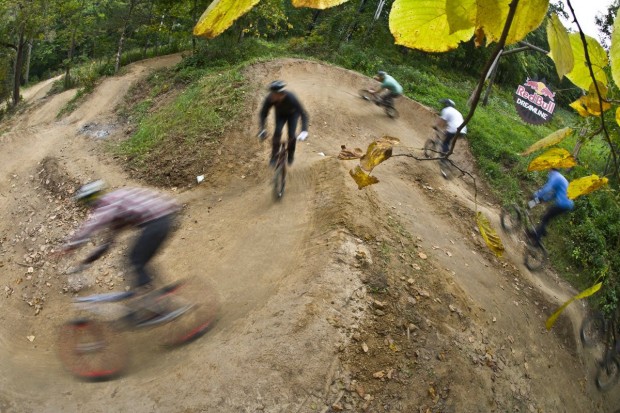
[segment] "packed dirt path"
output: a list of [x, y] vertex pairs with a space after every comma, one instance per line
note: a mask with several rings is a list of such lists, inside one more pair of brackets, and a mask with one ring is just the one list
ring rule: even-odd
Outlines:
[[[111, 187], [139, 185], [104, 148], [107, 142], [86, 132], [105, 126], [119, 140], [126, 132], [116, 124], [114, 110], [132, 83], [154, 68], [174, 65], [181, 57], [171, 56], [132, 64], [122, 76], [106, 79], [75, 113], [56, 121], [56, 114], [75, 92], [34, 100], [25, 112], [2, 127], [0, 161], [0, 208], [3, 218], [0, 229], [0, 412], [337, 412], [612, 412], [619, 404], [618, 395], [598, 393], [592, 381], [592, 356], [581, 348], [575, 334], [583, 309], [574, 304], [550, 333], [544, 329], [544, 320], [574, 292], [549, 271], [532, 275], [521, 264], [521, 241], [505, 237], [507, 256], [498, 260], [487, 250], [477, 232], [474, 216], [476, 205], [497, 225], [499, 212], [479, 178], [477, 200], [468, 177], [444, 181], [434, 162], [420, 162], [408, 157], [393, 157], [373, 171], [382, 182], [359, 191], [347, 173], [357, 162], [336, 159], [341, 146], [366, 148], [371, 141], [387, 134], [401, 140], [393, 153], [418, 155], [437, 115], [409, 98], [398, 101], [399, 120], [388, 119], [380, 109], [356, 97], [356, 90], [373, 83], [367, 77], [335, 67], [301, 60], [282, 60], [254, 65], [245, 70], [254, 96], [247, 103], [252, 117], [223, 140], [222, 152], [243, 155], [247, 162], [230, 162], [202, 184], [167, 190], [185, 204], [180, 226], [157, 261], [162, 279], [194, 278], [206, 296], [216, 291], [221, 305], [219, 320], [212, 330], [192, 344], [169, 352], [157, 347], [158, 329], [127, 334], [132, 360], [126, 375], [114, 381], [95, 383], [78, 382], [63, 370], [56, 356], [56, 329], [71, 317], [70, 290], [64, 270], [73, 262], [69, 259], [54, 263], [48, 257], [65, 235], [78, 226], [84, 212], [73, 208], [70, 197], [77, 184], [103, 177]], [[247, 139], [253, 134], [265, 84], [276, 78], [285, 79], [311, 115], [309, 141], [300, 143], [283, 200], [272, 201], [266, 146]], [[129, 282], [120, 247], [90, 270], [79, 295], [122, 289]], [[462, 140], [454, 157], [460, 166], [475, 174], [475, 164]]]

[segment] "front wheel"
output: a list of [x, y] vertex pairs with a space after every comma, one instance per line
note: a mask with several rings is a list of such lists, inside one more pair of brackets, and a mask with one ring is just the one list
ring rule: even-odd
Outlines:
[[620, 376], [620, 362], [617, 357], [607, 357], [607, 360], [604, 360], [597, 373], [596, 380], [596, 384], [598, 388], [602, 391], [606, 391], [610, 389], [618, 380]]
[[534, 246], [532, 245], [528, 245], [525, 252], [524, 263], [527, 268], [531, 271], [537, 271], [541, 270], [546, 262], [548, 257], [547, 252], [541, 245]]
[[273, 193], [274, 199], [277, 201], [281, 199], [283, 195], [286, 181], [286, 169], [285, 165], [286, 159], [284, 159], [276, 168], [274, 176], [274, 180], [273, 185], [274, 183]]
[[423, 151], [425, 158], [429, 159], [432, 158], [436, 157], [438, 152], [437, 149], [438, 145], [436, 141], [433, 138], [429, 139], [425, 142]]
[[580, 331], [580, 337], [583, 345], [587, 347], [591, 347], [603, 341], [604, 336], [605, 338], [606, 322], [604, 316], [600, 313], [596, 313], [584, 319], [581, 326]]
[[126, 367], [128, 360], [128, 352], [120, 334], [109, 324], [90, 319], [76, 319], [65, 324], [61, 327], [58, 338], [58, 351], [61, 362], [67, 370], [77, 377], [86, 380], [99, 381], [108, 380], [118, 377]]
[[374, 101], [375, 95], [366, 89], [360, 89], [358, 93], [361, 98], [368, 101]]
[[510, 205], [502, 210], [501, 215], [501, 225], [505, 232], [511, 233], [520, 228], [523, 224], [523, 214], [520, 209], [520, 208], [515, 205]]

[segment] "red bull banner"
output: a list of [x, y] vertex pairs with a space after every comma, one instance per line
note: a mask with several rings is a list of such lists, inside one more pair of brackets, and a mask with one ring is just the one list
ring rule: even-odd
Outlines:
[[555, 107], [555, 103], [554, 99], [555, 95], [543, 82], [532, 80], [528, 78], [523, 84], [518, 86], [514, 94], [514, 99], [517, 112], [522, 119], [527, 123], [538, 125], [543, 124], [550, 121], [553, 115]]

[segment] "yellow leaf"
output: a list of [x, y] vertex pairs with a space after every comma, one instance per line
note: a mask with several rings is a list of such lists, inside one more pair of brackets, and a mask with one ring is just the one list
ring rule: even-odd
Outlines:
[[611, 71], [612, 77], [616, 84], [616, 85], [620, 85], [620, 19], [615, 19], [613, 27], [613, 31], [611, 35], [611, 42], [610, 49], [609, 53], [611, 62]]
[[479, 211], [477, 214], [477, 223], [481, 234], [487, 245], [496, 256], [500, 257], [504, 251], [504, 247], [499, 237], [494, 229], [491, 225], [487, 218]]
[[620, 126], [620, 107], [618, 107], [616, 111], [616, 113], [615, 118], [618, 125]]
[[349, 171], [350, 174], [357, 184], [360, 190], [365, 187], [380, 182], [376, 177], [370, 175], [366, 172], [365, 172], [359, 165]]
[[[506, 40], [506, 45], [512, 44], [521, 40], [529, 33], [538, 27], [542, 22], [546, 14], [549, 4], [549, 0], [530, 0], [519, 2], [508, 36]], [[477, 0], [478, 9], [477, 12], [477, 28], [481, 28], [486, 35], [488, 43], [498, 41], [501, 36], [507, 17], [511, 0]]]
[[220, 34], [232, 25], [234, 21], [246, 13], [256, 5], [261, 0], [214, 0], [204, 12], [195, 26], [192, 33], [196, 36], [203, 36], [209, 38], [214, 38]]
[[[589, 88], [589, 92], [585, 97], [585, 106], [589, 114], [596, 116], [601, 116], [601, 103], [598, 96], [594, 82], [592, 82]], [[600, 82], [596, 82], [598, 83], [599, 92], [603, 100], [602, 103], [602, 112], [609, 110], [611, 108], [611, 104], [605, 101], [607, 94], [607, 87]]]
[[551, 329], [559, 316], [569, 304], [576, 300], [582, 299], [590, 296], [600, 290], [601, 286], [602, 286], [602, 282], [600, 282], [587, 289], [576, 295], [567, 301], [555, 312], [548, 318], [546, 322], [546, 326], [547, 330]]
[[607, 184], [608, 180], [606, 177], [600, 178], [596, 175], [588, 176], [576, 179], [570, 182], [568, 187], [567, 194], [570, 199], [575, 199], [580, 196], [588, 194]]
[[404, 46], [429, 52], [444, 52], [456, 48], [460, 42], [469, 40], [473, 36], [474, 25], [458, 31], [451, 33], [446, 10], [446, 0], [395, 0], [392, 7], [389, 18], [389, 28], [395, 39], [395, 43]]
[[475, 24], [476, 18], [476, 11], [477, 9], [475, 0], [446, 0], [446, 6], [447, 18], [449, 26], [449, 35], [462, 30], [470, 29]]
[[547, 35], [550, 51], [548, 55], [554, 61], [558, 75], [560, 79], [566, 74], [572, 71], [574, 64], [574, 60], [571, 46], [568, 34], [565, 28], [558, 18], [557, 14], [553, 13], [547, 24]]
[[369, 173], [378, 165], [382, 162], [391, 157], [392, 153], [392, 148], [394, 144], [399, 142], [398, 138], [394, 138], [387, 136], [383, 136], [380, 140], [374, 141], [368, 146], [366, 154], [363, 155], [360, 160], [360, 164], [362, 169]]
[[292, 0], [293, 6], [298, 8], [303, 7], [318, 9], [325, 9], [339, 5], [348, 1], [349, 0]]
[[581, 96], [579, 99], [571, 103], [569, 106], [576, 110], [580, 116], [585, 117], [591, 116], [587, 109], [586, 102], [586, 96]]
[[569, 168], [575, 166], [576, 162], [572, 155], [566, 150], [562, 148], [552, 148], [543, 154], [532, 160], [528, 166], [528, 171], [540, 171], [555, 168]]
[[573, 130], [568, 127], [555, 131], [546, 137], [536, 142], [524, 151], [521, 155], [528, 155], [538, 150], [549, 146], [554, 145], [560, 142], [568, 136], [572, 134]]
[[[592, 79], [588, 67], [582, 42], [579, 33], [570, 33], [569, 38], [573, 52], [574, 64], [573, 70], [565, 76], [573, 83], [584, 90], [589, 89], [592, 83]], [[607, 86], [607, 77], [603, 69], [608, 65], [607, 54], [601, 45], [592, 37], [586, 36], [586, 42], [588, 47], [588, 51], [595, 79]]]

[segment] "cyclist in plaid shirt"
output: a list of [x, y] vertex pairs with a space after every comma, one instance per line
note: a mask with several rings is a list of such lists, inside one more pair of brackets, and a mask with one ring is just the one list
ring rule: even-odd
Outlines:
[[130, 261], [135, 273], [134, 288], [146, 286], [151, 283], [152, 278], [147, 270], [146, 266], [169, 235], [173, 222], [173, 218], [180, 209], [180, 205], [169, 196], [144, 188], [124, 188], [108, 193], [103, 193], [104, 183], [99, 180], [80, 187], [75, 196], [76, 200], [85, 203], [91, 210], [91, 215], [78, 231], [67, 241], [63, 248], [63, 252], [68, 252], [74, 250], [88, 241], [93, 233], [105, 229], [111, 229], [114, 234], [125, 228], [139, 228], [140, 232], [130, 253]]

